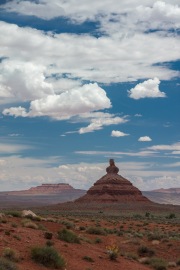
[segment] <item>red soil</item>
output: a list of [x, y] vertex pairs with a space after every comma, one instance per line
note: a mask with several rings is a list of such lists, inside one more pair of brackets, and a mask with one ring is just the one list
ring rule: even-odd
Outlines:
[[[114, 270], [124, 269], [127, 270], [146, 270], [151, 269], [150, 266], [144, 265], [133, 259], [132, 253], [138, 257], [137, 252], [138, 247], [142, 245], [147, 246], [155, 251], [155, 256], [158, 257], [163, 258], [167, 261], [177, 261], [179, 258], [180, 250], [179, 239], [172, 239], [160, 240], [159, 244], [155, 245], [149, 240], [145, 236], [141, 237], [136, 237], [132, 234], [135, 232], [141, 234], [154, 231], [155, 229], [168, 233], [174, 231], [175, 234], [178, 234], [178, 226], [176, 222], [172, 223], [158, 223], [150, 221], [145, 224], [144, 220], [140, 221], [134, 220], [129, 218], [121, 220], [113, 220], [109, 218], [105, 218], [97, 219], [92, 216], [88, 218], [76, 217], [57, 217], [58, 222], [42, 221], [35, 221], [37, 225], [43, 225], [46, 229], [46, 231], [52, 232], [53, 236], [52, 240], [55, 248], [65, 259], [67, 263], [66, 270], [105, 270], [103, 269]], [[17, 264], [20, 270], [43, 270], [47, 268], [32, 261], [30, 253], [31, 247], [38, 246], [45, 246], [47, 239], [44, 238], [44, 230], [27, 228], [22, 226], [22, 218], [5, 217], [7, 223], [0, 223], [0, 255], [5, 247], [9, 247], [19, 252], [21, 260]], [[57, 232], [66, 226], [61, 223], [65, 220], [72, 223], [73, 222], [75, 226], [72, 230], [79, 236], [81, 237], [81, 244], [71, 244], [57, 239]], [[122, 230], [123, 233], [120, 237], [115, 234], [99, 235], [92, 235], [81, 229], [81, 227], [87, 228], [89, 226], [106, 228], [107, 229], [113, 229]], [[120, 253], [116, 261], [111, 261], [108, 256], [106, 247], [112, 244], [116, 244], [120, 248]], [[95, 261], [93, 262], [88, 262], [83, 259], [84, 255], [90, 257]], [[102, 243], [95, 243], [95, 239], [101, 238]], [[175, 270], [180, 269], [177, 267], [172, 268]], [[21, 237], [18, 241], [17, 237]], [[10, 235], [7, 235], [7, 230]], [[17, 227], [14, 226], [15, 223]]]

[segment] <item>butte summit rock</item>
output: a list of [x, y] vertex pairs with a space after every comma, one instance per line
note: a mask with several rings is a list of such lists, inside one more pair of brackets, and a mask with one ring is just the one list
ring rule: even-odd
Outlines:
[[106, 168], [106, 170], [107, 174], [105, 175], [96, 182], [94, 184], [87, 192], [86, 194], [75, 201], [79, 203], [94, 202], [104, 203], [113, 202], [150, 202], [146, 197], [142, 195], [141, 191], [137, 188], [133, 186], [131, 182], [120, 175], [118, 174], [119, 170], [115, 165], [114, 160], [110, 158], [110, 166]]

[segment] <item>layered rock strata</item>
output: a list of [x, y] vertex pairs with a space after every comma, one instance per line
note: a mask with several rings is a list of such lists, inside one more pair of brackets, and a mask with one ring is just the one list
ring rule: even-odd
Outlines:
[[146, 197], [142, 195], [141, 191], [137, 188], [128, 180], [118, 174], [119, 169], [115, 166], [114, 162], [111, 158], [110, 162], [110, 166], [106, 168], [106, 170], [107, 174], [105, 175], [96, 182], [94, 184], [87, 192], [85, 195], [75, 201], [76, 202], [84, 203], [87, 202], [141, 202], [150, 202]]

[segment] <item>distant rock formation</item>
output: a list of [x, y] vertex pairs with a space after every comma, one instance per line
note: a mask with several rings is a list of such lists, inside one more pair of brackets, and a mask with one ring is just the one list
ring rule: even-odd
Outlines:
[[64, 183], [60, 183], [56, 184], [43, 184], [39, 186], [33, 187], [27, 190], [15, 191], [8, 192], [8, 194], [15, 195], [21, 195], [19, 194], [28, 195], [43, 194], [47, 194], [60, 193], [64, 191], [71, 191], [75, 190], [71, 185]]
[[119, 169], [116, 167], [113, 159], [110, 159], [109, 163], [110, 163], [109, 167], [106, 168], [106, 170], [107, 174], [105, 175], [96, 182], [94, 184], [87, 192], [85, 195], [74, 201], [79, 203], [92, 202], [106, 203], [109, 202], [134, 202], [132, 201], [139, 202], [149, 202], [151, 201], [144, 196], [143, 196], [141, 192], [138, 188], [134, 187], [131, 182], [120, 175], [118, 175]]
[[160, 189], [149, 191], [142, 191], [143, 195], [150, 199], [152, 201], [157, 203], [164, 204], [180, 205], [180, 188], [172, 188], [166, 189], [162, 188]]

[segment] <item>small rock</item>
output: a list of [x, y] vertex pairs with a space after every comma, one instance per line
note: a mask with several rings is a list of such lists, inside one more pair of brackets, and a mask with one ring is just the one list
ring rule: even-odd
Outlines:
[[168, 267], [176, 267], [177, 266], [176, 262], [168, 262]]
[[160, 243], [160, 241], [158, 240], [153, 240], [152, 243], [152, 245], [159, 245]]
[[5, 214], [1, 213], [0, 214], [0, 218], [6, 217], [5, 216]]
[[23, 210], [22, 213], [22, 217], [32, 216], [33, 217], [37, 217], [37, 215], [30, 210]]
[[144, 263], [148, 262], [149, 258], [147, 257], [143, 257], [138, 260], [140, 263]]

